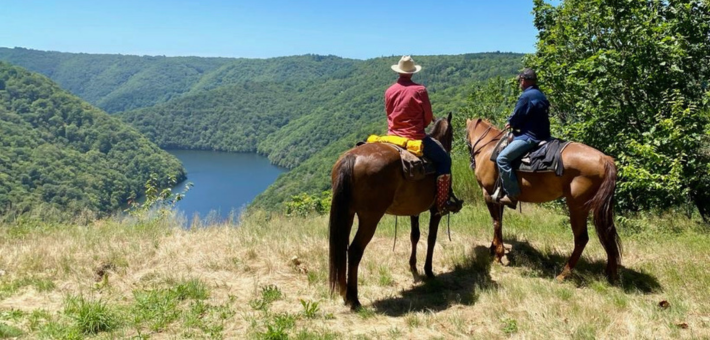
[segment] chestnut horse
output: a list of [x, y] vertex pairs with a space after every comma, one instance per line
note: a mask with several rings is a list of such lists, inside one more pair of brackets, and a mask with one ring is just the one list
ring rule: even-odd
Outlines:
[[[577, 263], [588, 241], [587, 220], [590, 211], [593, 212], [594, 223], [598, 237], [607, 254], [606, 274], [609, 280], [613, 282], [618, 278], [618, 270], [622, 253], [621, 242], [615, 227], [613, 217], [613, 202], [617, 171], [612, 158], [589, 146], [579, 143], [571, 143], [562, 151], [563, 175], [557, 177], [554, 172], [534, 173], [516, 172], [521, 190], [519, 201], [537, 203], [547, 202], [564, 197], [569, 210], [572, 229], [574, 236], [575, 247], [561, 274], [556, 277], [561, 281], [569, 276]], [[499, 175], [497, 166], [490, 158], [496, 143], [505, 133], [483, 119], [467, 120], [466, 129], [466, 137], [471, 159], [471, 166], [488, 202], [494, 190], [494, 186]], [[491, 251], [499, 262], [504, 257], [504, 247], [502, 237], [502, 228], [503, 204], [486, 203], [493, 221], [494, 231]]]
[[[371, 240], [381, 218], [386, 214], [412, 217], [412, 251], [410, 259], [410, 268], [416, 276], [416, 244], [419, 239], [419, 230], [418, 215], [427, 210], [431, 211], [430, 227], [425, 270], [428, 276], [434, 276], [431, 270], [433, 251], [441, 216], [435, 213], [436, 174], [429, 175], [424, 179], [417, 181], [408, 180], [404, 178], [399, 152], [390, 145], [375, 143], [361, 145], [345, 152], [335, 164], [332, 173], [332, 181], [333, 195], [331, 204], [329, 228], [329, 278], [331, 293], [337, 288], [346, 303], [354, 310], [360, 307], [357, 288], [358, 267], [366, 247]], [[451, 113], [447, 118], [437, 120], [430, 136], [439, 141], [449, 153], [452, 141]], [[358, 218], [358, 230], [348, 247], [349, 238], [355, 214]]]

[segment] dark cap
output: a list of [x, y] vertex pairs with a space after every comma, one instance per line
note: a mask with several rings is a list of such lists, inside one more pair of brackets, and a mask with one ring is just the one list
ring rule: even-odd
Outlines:
[[535, 71], [529, 68], [525, 68], [518, 76], [518, 79], [535, 80], [537, 80], [537, 77]]

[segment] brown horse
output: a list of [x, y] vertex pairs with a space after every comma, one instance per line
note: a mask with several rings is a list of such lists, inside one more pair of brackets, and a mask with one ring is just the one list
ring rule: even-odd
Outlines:
[[[386, 214], [402, 216], [412, 216], [412, 251], [410, 259], [410, 268], [416, 276], [416, 244], [419, 239], [419, 230], [418, 215], [427, 210], [431, 211], [430, 227], [425, 268], [427, 276], [433, 276], [431, 268], [434, 245], [441, 216], [435, 213], [436, 175], [432, 174], [419, 181], [406, 180], [403, 174], [399, 152], [390, 145], [376, 143], [359, 146], [344, 153], [335, 164], [332, 173], [333, 196], [331, 206], [329, 228], [329, 278], [331, 293], [337, 288], [347, 305], [356, 310], [360, 307], [357, 289], [358, 267], [366, 247], [371, 240], [381, 218]], [[437, 120], [430, 136], [440, 142], [449, 153], [452, 141], [451, 113], [447, 118]], [[358, 229], [349, 247], [349, 238], [355, 214], [358, 218]]]
[[[588, 241], [587, 220], [590, 211], [593, 211], [594, 223], [599, 239], [607, 254], [608, 260], [606, 270], [607, 277], [613, 282], [618, 278], [618, 268], [622, 254], [621, 242], [615, 227], [613, 217], [613, 202], [617, 171], [612, 158], [589, 146], [579, 143], [571, 143], [563, 151], [561, 156], [564, 168], [563, 175], [558, 177], [553, 173], [517, 173], [518, 181], [522, 191], [518, 201], [537, 203], [547, 202], [564, 197], [569, 210], [575, 245], [573, 252], [562, 272], [556, 278], [561, 281], [569, 276], [577, 263]], [[488, 122], [480, 119], [467, 120], [466, 134], [471, 160], [471, 166], [487, 200], [490, 200], [498, 174], [498, 168], [490, 158], [497, 141], [504, 133]], [[504, 257], [504, 249], [502, 235], [502, 227], [503, 205], [486, 203], [493, 221], [494, 231], [491, 251], [499, 262]]]

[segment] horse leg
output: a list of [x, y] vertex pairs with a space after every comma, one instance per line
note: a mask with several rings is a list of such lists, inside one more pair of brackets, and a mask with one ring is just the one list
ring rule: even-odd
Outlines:
[[416, 265], [417, 259], [416, 260], [417, 245], [420, 238], [419, 217], [419, 215], [410, 217], [411, 221], [411, 233], [410, 237], [412, 246], [411, 255], [409, 260], [410, 270], [415, 280], [418, 278], [418, 273]]
[[576, 265], [589, 239], [587, 227], [587, 219], [589, 212], [589, 210], [582, 207], [576, 207], [573, 203], [569, 203], [568, 207], [570, 211], [570, 218], [572, 229], [574, 236], [575, 247], [570, 257], [561, 274], [557, 275], [557, 280], [561, 282], [571, 275], [572, 271]]
[[345, 300], [346, 305], [350, 305], [352, 310], [358, 310], [361, 306], [358, 297], [357, 282], [358, 284], [358, 272], [359, 264], [363, 256], [364, 250], [371, 240], [375, 232], [377, 226], [384, 212], [380, 213], [374, 213], [362, 214], [358, 213], [358, 230], [353, 240], [348, 249], [348, 267], [347, 290]]
[[502, 235], [502, 230], [503, 206], [499, 204], [491, 203], [487, 203], [488, 210], [493, 221], [494, 232], [493, 239], [490, 249], [491, 255], [495, 255], [495, 261], [501, 262], [505, 254], [505, 252]]
[[434, 275], [432, 269], [433, 254], [438, 232], [438, 227], [442, 216], [436, 213], [438, 210], [433, 207], [430, 211], [431, 213], [428, 238], [428, 243], [426, 259], [424, 269], [425, 269], [425, 273], [428, 278], [434, 278]]

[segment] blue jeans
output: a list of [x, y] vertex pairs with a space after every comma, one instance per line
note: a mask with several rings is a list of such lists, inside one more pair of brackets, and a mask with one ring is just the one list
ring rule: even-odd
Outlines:
[[519, 140], [514, 140], [498, 155], [496, 162], [498, 165], [503, 188], [509, 197], [514, 198], [520, 194], [517, 177], [512, 165], [513, 162], [535, 147], [537, 143], [533, 141]]
[[434, 162], [436, 169], [438, 175], [451, 174], [451, 158], [442, 145], [427, 135], [423, 140], [423, 144], [424, 148], [423, 152], [425, 156]]

